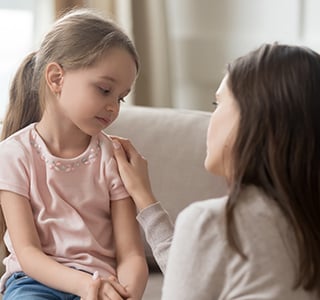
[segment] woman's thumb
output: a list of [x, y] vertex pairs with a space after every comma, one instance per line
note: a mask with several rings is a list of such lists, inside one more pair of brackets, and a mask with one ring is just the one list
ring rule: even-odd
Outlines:
[[120, 142], [114, 139], [115, 140], [112, 140], [113, 147], [116, 151], [117, 150], [121, 149], [121, 145]]

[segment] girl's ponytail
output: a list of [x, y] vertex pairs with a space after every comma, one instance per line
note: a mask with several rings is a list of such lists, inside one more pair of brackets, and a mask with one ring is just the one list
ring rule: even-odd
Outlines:
[[34, 122], [40, 121], [41, 113], [38, 90], [39, 86], [34, 86], [34, 69], [36, 52], [33, 52], [27, 56], [21, 64], [15, 75], [10, 89], [9, 98], [9, 105], [3, 124], [1, 135], [1, 141], [20, 129]]
[[[41, 111], [38, 93], [38, 87], [35, 86], [33, 78], [35, 58], [36, 52], [33, 52], [26, 57], [18, 69], [14, 77], [10, 88], [9, 99], [9, 104], [7, 112], [3, 122], [3, 125], [1, 133], [1, 141], [20, 129], [34, 122], [39, 122], [41, 115]], [[0, 209], [0, 255], [3, 256], [3, 253], [7, 251], [3, 243], [3, 237], [6, 229], [2, 209]]]

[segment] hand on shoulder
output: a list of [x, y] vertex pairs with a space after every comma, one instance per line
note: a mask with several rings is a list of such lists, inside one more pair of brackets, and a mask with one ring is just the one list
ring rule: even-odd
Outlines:
[[120, 175], [125, 186], [128, 192], [133, 199], [138, 209], [141, 210], [157, 202], [153, 194], [150, 181], [148, 170], [148, 164], [146, 159], [139, 153], [128, 139], [119, 138], [119, 137], [112, 136], [114, 151], [114, 155], [117, 162]]

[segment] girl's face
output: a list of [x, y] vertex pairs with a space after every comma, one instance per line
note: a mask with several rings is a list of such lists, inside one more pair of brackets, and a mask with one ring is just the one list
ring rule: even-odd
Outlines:
[[217, 108], [212, 114], [207, 133], [207, 155], [205, 161], [205, 166], [208, 171], [215, 174], [229, 178], [232, 171], [232, 161], [231, 152], [236, 136], [240, 115], [238, 105], [234, 97], [227, 84], [228, 76], [226, 75], [223, 79], [216, 93]]
[[58, 104], [63, 117], [62, 119], [75, 125], [84, 132], [90, 135], [96, 134], [111, 124], [117, 117], [119, 112], [120, 104], [130, 91], [136, 77], [137, 70], [136, 65], [131, 55], [125, 49], [119, 48], [112, 48], [107, 51], [105, 55], [91, 67], [77, 70], [69, 70], [64, 73], [61, 92]]

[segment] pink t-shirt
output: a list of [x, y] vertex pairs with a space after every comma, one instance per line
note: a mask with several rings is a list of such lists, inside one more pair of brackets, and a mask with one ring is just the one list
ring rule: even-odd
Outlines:
[[[52, 156], [43, 141], [35, 129], [35, 124], [31, 124], [0, 143], [0, 190], [7, 190], [21, 195], [30, 201], [34, 214], [34, 219], [42, 245], [43, 252], [62, 264], [90, 272], [98, 271], [103, 277], [115, 273], [116, 263], [112, 232], [112, 226], [110, 212], [110, 201], [126, 198], [128, 194], [121, 181], [113, 154], [111, 140], [103, 133], [93, 136], [86, 151], [74, 159], [63, 159]], [[11, 245], [10, 237], [6, 231], [4, 241], [10, 253], [4, 260], [6, 271], [1, 280], [1, 289], [2, 291], [6, 280], [14, 272], [22, 270]]]

